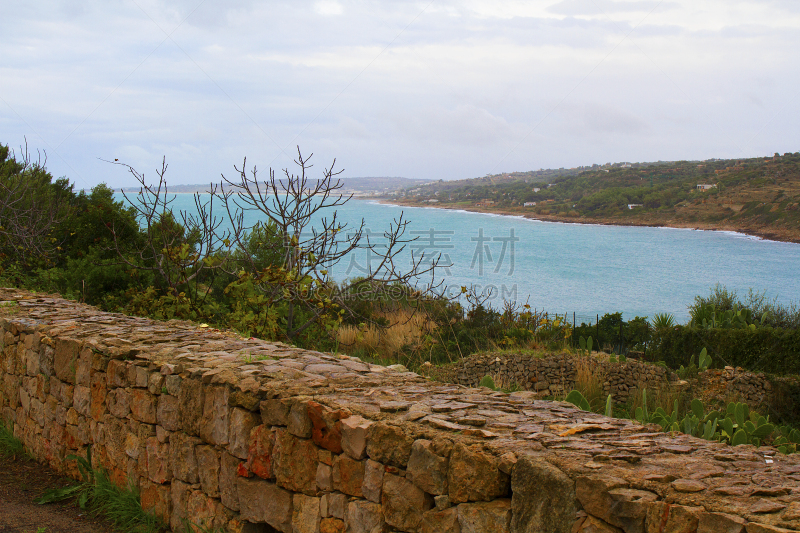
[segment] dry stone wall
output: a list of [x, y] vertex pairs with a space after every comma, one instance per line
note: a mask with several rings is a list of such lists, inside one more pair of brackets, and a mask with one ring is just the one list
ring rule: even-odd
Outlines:
[[662, 387], [665, 382], [677, 382], [677, 374], [661, 366], [630, 359], [625, 362], [610, 363], [608, 354], [581, 356], [565, 353], [542, 357], [520, 353], [490, 353], [472, 356], [443, 368], [428, 366], [422, 371], [440, 380], [476, 388], [484, 376], [491, 376], [497, 385], [503, 388], [510, 388], [515, 385], [523, 390], [534, 391], [541, 397], [563, 397], [574, 388], [581, 372], [598, 377], [603, 387], [604, 395], [611, 394], [616, 403], [625, 403], [631, 394], [645, 387], [653, 389]]
[[679, 435], [673, 437], [650, 427], [580, 411], [568, 404], [538, 400], [531, 391], [508, 394], [428, 381], [417, 374], [360, 362], [357, 358], [319, 353], [176, 322], [167, 323], [101, 312], [72, 302], [1, 289], [2, 351], [0, 358], [0, 411], [34, 455], [58, 470], [75, 474], [75, 465], [65, 457], [91, 448], [94, 465], [104, 467], [119, 484], [131, 479], [140, 488], [143, 504], [178, 529], [183, 521], [240, 532], [492, 532], [760, 533], [800, 530], [800, 456], [779, 456], [772, 448], [732, 447]]

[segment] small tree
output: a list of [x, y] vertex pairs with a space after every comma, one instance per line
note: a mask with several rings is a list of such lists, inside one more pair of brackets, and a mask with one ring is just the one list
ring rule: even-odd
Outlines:
[[124, 239], [130, 232], [128, 226], [118, 227], [113, 221], [108, 225], [119, 262], [130, 269], [152, 272], [158, 287], [170, 301], [178, 299], [191, 310], [191, 317], [195, 317], [208, 299], [210, 284], [230, 257], [231, 245], [228, 238], [229, 232], [223, 228], [224, 219], [214, 215], [215, 186], [210, 186], [211, 197], [207, 202], [199, 192], [194, 195], [196, 212], [180, 211], [176, 213], [171, 208], [176, 196], [169, 194], [166, 176], [168, 166], [164, 157], [160, 169], [155, 170], [159, 181], [154, 185], [148, 184], [144, 175], [128, 164], [106, 161], [125, 167], [140, 185], [138, 193], [134, 196], [122, 190], [123, 197], [135, 210], [137, 223], [141, 226], [142, 237], [132, 244]]
[[[213, 194], [222, 201], [232, 225], [230, 240], [240, 249], [251, 248], [253, 234], [266, 235], [273, 261], [265, 266], [258, 263], [254, 254], [243, 254], [247, 265], [236, 262], [238, 280], [228, 289], [240, 291], [240, 302], [253, 302], [240, 312], [255, 318], [259, 312], [264, 320], [275, 322], [277, 316], [265, 314], [265, 309], [281, 308], [284, 335], [294, 341], [315, 323], [333, 327], [344, 318], [358, 316], [354, 300], [407, 298], [409, 294], [403, 287], [413, 287], [413, 297], [428, 295], [442, 283], [434, 284], [434, 273], [440, 258], [412, 257], [405, 270], [399, 262], [407, 244], [413, 240], [403, 237], [409, 221], [401, 214], [378, 239], [368, 233], [363, 218], [357, 227], [349, 227], [339, 219], [336, 208], [345, 204], [353, 197], [338, 193], [344, 184], [337, 177], [342, 171], [334, 171], [335, 159], [318, 180], [309, 177], [311, 155], [304, 157], [298, 147], [297, 174], [285, 169], [281, 178], [270, 168], [268, 180], [260, 182], [256, 166], [248, 171], [246, 158], [232, 180], [225, 177]], [[376, 258], [376, 266], [361, 277], [338, 284], [331, 279], [330, 270], [348, 255], [360, 250]], [[269, 223], [245, 224], [246, 214], [255, 212]], [[424, 276], [430, 276], [430, 282], [420, 289], [418, 281]], [[255, 289], [258, 293], [246, 292], [245, 288]]]

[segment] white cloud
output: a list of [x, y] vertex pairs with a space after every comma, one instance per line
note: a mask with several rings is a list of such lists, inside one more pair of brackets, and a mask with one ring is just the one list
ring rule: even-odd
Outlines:
[[332, 16], [341, 15], [344, 11], [343, 7], [340, 3], [333, 0], [323, 0], [315, 2], [314, 7], [314, 11], [318, 14], [324, 16]]
[[692, 157], [734, 157], [800, 150], [796, 126], [800, 69], [793, 52], [800, 47], [800, 11], [796, 2], [743, 0], [669, 1], [654, 5], [654, 0], [440, 1], [404, 1], [392, 2], [335, 0], [258, 3], [251, 0], [216, 2], [147, 0], [137, 3], [88, 1], [80, 3], [36, 1], [6, 5], [0, 23], [0, 99], [0, 142], [18, 146], [26, 134], [32, 146], [49, 150], [52, 173], [90, 182], [122, 182], [128, 178], [97, 162], [97, 157], [124, 157], [147, 170], [167, 155], [173, 180], [206, 182], [247, 155], [264, 164], [286, 165], [296, 143], [326, 161], [336, 156], [350, 175], [406, 175], [410, 177], [465, 177], [482, 175], [499, 165], [505, 170], [568, 166], [619, 159], [636, 161]]

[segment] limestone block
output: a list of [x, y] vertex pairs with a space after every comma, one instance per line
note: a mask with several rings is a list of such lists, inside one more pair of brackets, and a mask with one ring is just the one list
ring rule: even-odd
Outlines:
[[131, 402], [130, 406], [132, 417], [138, 421], [150, 424], [157, 424], [157, 397], [151, 394], [147, 390], [139, 389], [132, 389], [131, 394]]
[[148, 380], [147, 387], [148, 391], [152, 394], [158, 395], [163, 393], [165, 378], [166, 377], [157, 372], [153, 372], [148, 375]]
[[518, 457], [511, 479], [513, 518], [510, 529], [515, 533], [535, 533], [541, 531], [547, 531], [555, 533], [566, 533], [571, 531], [573, 525], [575, 512], [575, 491], [573, 481], [563, 472], [542, 459], [528, 456]]
[[320, 533], [320, 498], [308, 496], [301, 494], [293, 494], [292, 529], [293, 533]]
[[219, 480], [220, 462], [218, 453], [212, 446], [204, 445], [199, 445], [195, 447], [195, 456], [197, 464], [197, 469], [199, 481], [204, 492], [210, 496], [215, 498], [219, 497]]
[[[457, 506], [458, 521], [461, 529], [461, 533], [481, 533], [486, 532], [509, 533], [511, 522], [511, 501], [507, 499], [500, 499], [489, 502], [465, 503]], [[543, 529], [537, 531], [551, 531]]]
[[248, 452], [246, 467], [252, 473], [264, 479], [270, 479], [275, 478], [273, 452], [275, 440], [275, 431], [268, 426], [262, 424], [252, 428], [249, 439]]
[[35, 376], [39, 374], [40, 369], [39, 360], [39, 353], [34, 351], [30, 349], [26, 349], [24, 352], [25, 356], [26, 370], [27, 375], [31, 376]]
[[263, 401], [260, 404], [260, 411], [263, 424], [270, 426], [287, 426], [289, 419], [289, 412], [291, 408], [291, 400], [277, 398]]
[[671, 532], [695, 531], [698, 527], [699, 516], [705, 509], [701, 507], [692, 507], [677, 505], [672, 505], [659, 501], [650, 503], [647, 509], [645, 527], [646, 533], [661, 533], [666, 531]]
[[434, 497], [434, 504], [436, 509], [440, 511], [446, 509], [451, 508], [452, 504], [450, 501], [449, 495], [440, 495]]
[[149, 374], [146, 368], [141, 366], [133, 366], [133, 378], [131, 386], [139, 388], [148, 388]]
[[455, 445], [450, 460], [448, 475], [448, 485], [450, 500], [454, 503], [462, 503], [470, 501], [487, 501], [507, 495], [509, 490], [509, 476], [498, 469], [499, 460], [493, 456], [460, 443]]
[[699, 514], [697, 533], [743, 533], [745, 529], [746, 520], [738, 516], [725, 513], [706, 512]]
[[391, 425], [381, 422], [371, 424], [368, 429], [367, 448], [367, 455], [372, 459], [379, 462], [396, 466], [401, 468], [405, 468], [409, 458], [414, 440], [411, 436], [407, 435], [401, 427]]
[[170, 466], [169, 450], [170, 446], [167, 444], [160, 443], [156, 437], [149, 437], [146, 442], [147, 461], [148, 471], [148, 479], [155, 483], [164, 484], [172, 479], [172, 470]]
[[284, 533], [292, 533], [293, 501], [291, 492], [285, 490], [270, 482], [255, 478], [251, 479], [238, 477], [236, 483], [241, 516], [243, 520], [251, 522], [265, 522], [274, 528]]
[[382, 464], [367, 458], [365, 465], [364, 480], [362, 486], [362, 493], [367, 500], [377, 503], [381, 502], [381, 493], [385, 468]]
[[586, 511], [610, 524], [623, 529], [628, 533], [643, 533], [649, 504], [657, 499], [657, 495], [648, 491], [622, 488], [626, 483], [618, 478], [608, 477], [590, 478], [582, 475], [576, 482], [576, 495]]
[[[181, 429], [180, 408], [180, 403], [178, 398], [174, 396], [165, 394], [161, 394], [158, 398], [156, 415], [158, 424], [168, 431], [177, 431]], [[160, 374], [153, 374], [154, 376]]]
[[106, 375], [108, 388], [123, 387], [128, 386], [127, 377], [127, 371], [126, 362], [119, 360], [110, 360], [106, 369]]
[[118, 418], [126, 418], [130, 412], [131, 396], [128, 390], [122, 388], [118, 388], [110, 391], [107, 395], [106, 400], [108, 411], [114, 416]]
[[223, 518], [221, 514], [222, 509], [217, 509], [218, 503], [199, 490], [195, 489], [189, 492], [186, 504], [186, 509], [187, 521], [192, 524], [198, 526], [198, 529], [207, 531], [213, 528], [219, 520], [215, 520], [220, 514], [219, 518]]
[[320, 462], [317, 468], [316, 480], [316, 484], [318, 489], [324, 491], [332, 491], [333, 489], [332, 467]]
[[187, 504], [189, 495], [191, 491], [190, 486], [178, 480], [174, 480], [170, 486], [171, 507], [172, 511], [170, 517], [170, 526], [173, 531], [181, 531], [183, 528], [183, 520], [187, 518]]
[[164, 377], [164, 384], [163, 386], [167, 388], [167, 393], [174, 396], [180, 397], [181, 385], [181, 380], [180, 376], [176, 375], [168, 375]]
[[93, 373], [91, 379], [91, 395], [90, 416], [95, 420], [100, 420], [107, 411], [106, 401], [108, 388], [106, 382], [106, 373]]
[[366, 457], [366, 446], [368, 429], [372, 422], [359, 416], [351, 416], [340, 421], [341, 439], [342, 450], [352, 458], [359, 460]]
[[431, 510], [423, 513], [422, 521], [420, 529], [420, 533], [461, 533], [461, 527], [458, 520], [458, 511], [455, 506], [445, 510]]
[[172, 502], [171, 493], [171, 487], [166, 485], [156, 484], [146, 479], [140, 479], [140, 499], [142, 508], [146, 511], [152, 511], [158, 517], [168, 523], [170, 520]]
[[349, 498], [345, 495], [338, 492], [327, 494], [327, 515], [338, 518], [345, 520]]
[[319, 533], [343, 533], [345, 530], [345, 524], [343, 520], [335, 518], [323, 518], [320, 523]]
[[317, 448], [311, 440], [298, 438], [290, 434], [284, 429], [277, 429], [273, 454], [273, 462], [276, 479], [279, 486], [294, 492], [302, 492], [309, 495], [316, 495]]
[[[179, 401], [179, 418], [182, 423], [182, 429], [192, 435], [198, 435], [200, 432], [200, 426], [204, 416], [205, 388], [199, 380], [183, 380], [180, 386], [180, 390], [178, 395]], [[167, 382], [169, 385], [169, 378], [174, 376], [168, 376]]]
[[200, 439], [189, 436], [181, 432], [176, 432], [171, 437], [169, 445], [173, 476], [178, 479], [187, 483], [194, 484], [199, 482], [198, 471], [198, 466], [195, 453], [195, 447], [203, 442]]
[[141, 442], [139, 438], [135, 434], [129, 433], [126, 435], [125, 448], [125, 452], [127, 456], [137, 460], [141, 452]]
[[336, 410], [331, 409], [316, 402], [310, 401], [307, 405], [307, 412], [312, 424], [311, 435], [312, 439], [317, 445], [334, 453], [338, 454], [342, 452], [342, 445], [341, 420], [349, 417], [351, 415], [348, 411], [340, 409]]
[[[86, 416], [90, 416], [91, 396], [91, 389], [87, 387], [78, 386], [74, 388], [73, 405], [74, 409], [80, 414]], [[23, 407], [27, 411], [30, 407], [25, 405], [29, 402], [28, 395], [21, 391], [20, 398]]]
[[420, 439], [413, 442], [411, 454], [408, 463], [406, 477], [418, 487], [430, 494], [437, 495], [447, 494], [448, 490], [447, 482], [449, 459], [438, 455], [434, 452], [433, 441]]
[[357, 461], [344, 454], [335, 457], [332, 472], [332, 479], [334, 489], [351, 496], [359, 497], [363, 497], [362, 486], [364, 481], [365, 465], [363, 461]]
[[[60, 338], [55, 341], [54, 368], [56, 376], [59, 380], [75, 385], [75, 379], [77, 368], [77, 361], [80, 351], [80, 342], [74, 339], [66, 338]], [[24, 349], [24, 345], [20, 346]]]
[[289, 433], [297, 437], [304, 438], [310, 438], [312, 435], [312, 424], [308, 412], [308, 399], [300, 398], [293, 403], [289, 412], [287, 429]]
[[218, 387], [207, 387], [205, 393], [203, 407], [203, 418], [200, 424], [199, 432], [199, 436], [209, 443], [221, 446], [228, 444], [229, 440], [229, 426], [230, 412], [228, 404], [229, 391], [227, 387], [216, 386]]
[[228, 450], [230, 454], [243, 459], [247, 459], [250, 437], [252, 429], [260, 423], [260, 417], [256, 414], [241, 408], [232, 408], [230, 416], [229, 441]]
[[392, 474], [385, 474], [382, 488], [381, 505], [385, 520], [387, 524], [403, 531], [417, 531], [421, 525], [423, 513], [433, 507], [433, 498], [406, 479]]
[[347, 510], [347, 516], [345, 520], [345, 533], [383, 533], [385, 522], [381, 510], [381, 505], [371, 502], [360, 500], [350, 501]]
[[219, 486], [220, 498], [223, 505], [235, 511], [240, 511], [237, 482], [239, 477], [237, 473], [241, 461], [224, 451], [221, 454], [219, 477]]

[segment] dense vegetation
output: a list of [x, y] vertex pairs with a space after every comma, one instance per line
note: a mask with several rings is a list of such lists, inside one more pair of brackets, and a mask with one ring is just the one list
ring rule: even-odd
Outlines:
[[[385, 264], [379, 274], [336, 283], [328, 277], [329, 266], [355, 248], [373, 246], [359, 239], [360, 228], [345, 228], [335, 219], [319, 222], [311, 233], [312, 216], [323, 206], [338, 205], [334, 175], [329, 169], [321, 180], [307, 181], [305, 160], [300, 156], [301, 174], [267, 182], [290, 196], [282, 205], [262, 201], [242, 168], [239, 182], [227, 181], [225, 193], [213, 197], [228, 215], [234, 200], [260, 211], [266, 221], [247, 228], [235, 213], [223, 225], [212, 204], [197, 203], [198, 215], [172, 212], [165, 176], [166, 163], [158, 173], [159, 183], [151, 186], [133, 169], [126, 167], [142, 183], [141, 192], [127, 203], [115, 201], [112, 190], [101, 184], [88, 193], [75, 191], [65, 178], [54, 180], [41, 164], [15, 159], [8, 148], [0, 145], [0, 279], [11, 285], [65, 295], [109, 310], [167, 319], [188, 319], [258, 337], [326, 350], [338, 349], [415, 366], [424, 361], [447, 361], [496, 345], [516, 346], [531, 342], [565, 344], [570, 328], [562, 319], [550, 320], [528, 308], [510, 304], [502, 313], [486, 307], [481, 297], [464, 289], [468, 307], [438, 296], [430, 285], [420, 289], [414, 282], [429, 271], [426, 263], [411, 272], [400, 273], [393, 263], [395, 251], [408, 241], [402, 237], [406, 222], [398, 219], [389, 230], [390, 246], [380, 250]], [[26, 233], [10, 223], [24, 215], [39, 225], [35, 234]]]
[[[608, 313], [595, 324], [572, 327], [567, 317], [554, 316], [509, 301], [499, 310], [485, 305], [485, 297], [464, 286], [462, 303], [437, 296], [429, 287], [418, 288], [413, 275], [397, 275], [389, 252], [382, 251], [388, 266], [378, 275], [336, 282], [327, 276], [328, 265], [364, 243], [351, 239], [336, 241], [345, 232], [334, 218], [308, 238], [311, 219], [295, 208], [303, 205], [310, 214], [335, 191], [334, 173], [327, 169], [322, 181], [306, 182], [304, 160], [290, 202], [279, 205], [259, 203], [257, 195], [247, 195], [254, 182], [228, 180], [226, 194], [213, 197], [224, 204], [235, 199], [260, 211], [267, 222], [244, 228], [234, 216], [225, 230], [210, 204], [198, 203], [198, 216], [172, 212], [165, 176], [166, 165], [158, 172], [159, 184], [151, 187], [136, 171], [127, 167], [142, 184], [141, 192], [127, 204], [115, 200], [111, 189], [101, 184], [88, 193], [75, 191], [65, 178], [54, 180], [41, 163], [32, 163], [27, 156], [15, 159], [7, 147], [0, 146], [0, 277], [5, 283], [65, 295], [106, 309], [164, 319], [187, 319], [236, 330], [243, 334], [327, 350], [337, 350], [415, 367], [425, 361], [441, 364], [486, 349], [570, 348], [577, 345], [578, 338], [593, 336], [596, 348], [622, 353], [631, 349], [645, 352], [648, 359], [661, 360], [674, 368], [688, 364], [689, 355], [707, 347], [715, 362], [777, 373], [800, 372], [800, 310], [782, 306], [752, 292], [743, 299], [719, 286], [693, 303], [690, 323], [678, 326], [670, 316], [638, 317], [624, 322], [621, 313]], [[391, 229], [395, 245], [402, 246], [405, 221], [400, 220]], [[783, 173], [800, 157], [781, 157]], [[309, 182], [320, 190], [308, 195]]]

